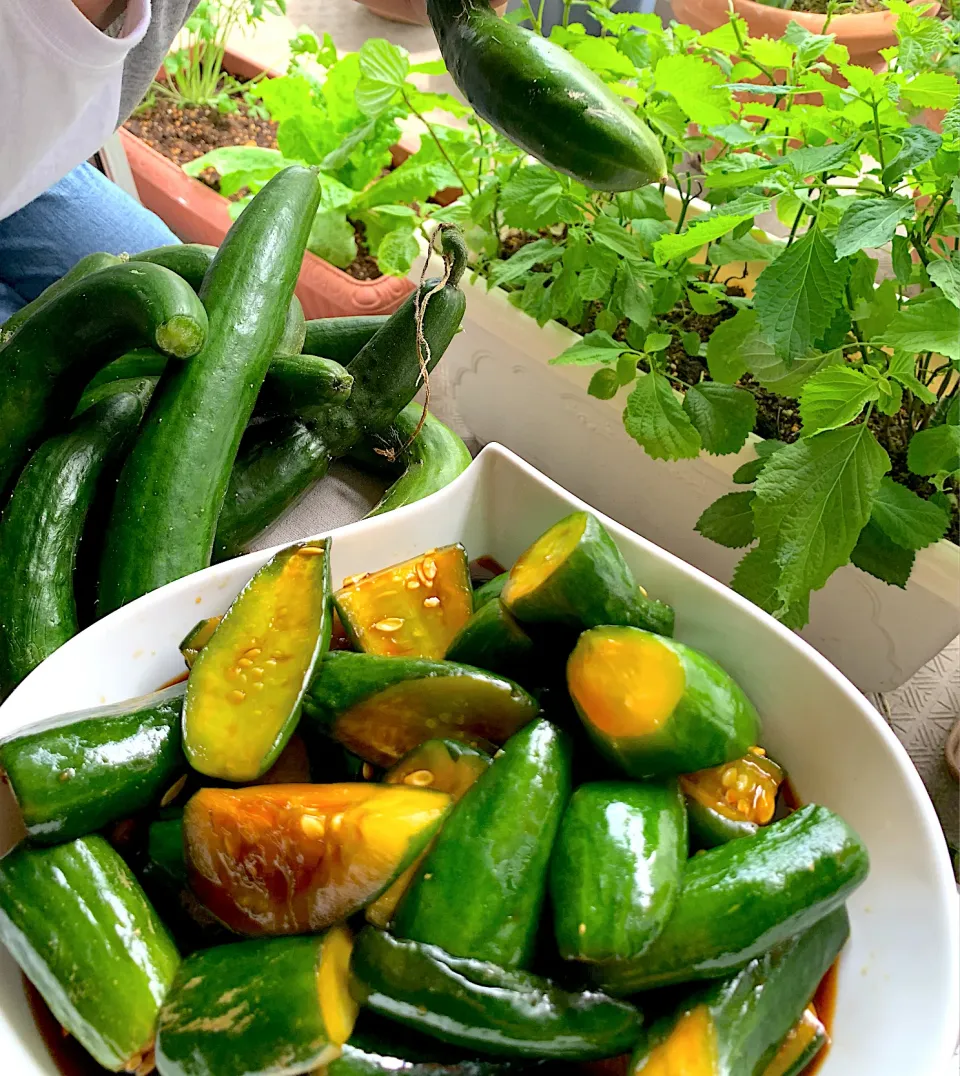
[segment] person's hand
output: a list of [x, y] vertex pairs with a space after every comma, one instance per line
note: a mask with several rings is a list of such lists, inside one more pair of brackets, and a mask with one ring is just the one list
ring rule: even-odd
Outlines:
[[100, 29], [105, 30], [126, 8], [128, 0], [73, 0], [76, 7], [88, 20]]

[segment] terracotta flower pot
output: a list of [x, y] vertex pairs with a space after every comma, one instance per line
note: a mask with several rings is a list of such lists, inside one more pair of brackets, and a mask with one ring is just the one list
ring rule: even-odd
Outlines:
[[[364, 6], [373, 13], [390, 21], [408, 24], [421, 25], [430, 25], [426, 12], [425, 0], [357, 0]], [[493, 4], [494, 10], [501, 16], [506, 9], [508, 3], [504, 2]]]
[[[891, 11], [885, 10], [871, 13], [840, 15], [831, 20], [828, 32], [834, 34], [837, 42], [846, 46], [849, 51], [851, 64], [868, 67], [875, 71], [882, 70], [885, 62], [878, 51], [896, 45], [894, 29], [895, 17]], [[747, 20], [750, 36], [780, 39], [790, 22], [794, 21], [812, 33], [822, 33], [825, 15], [799, 11], [785, 10], [748, 0], [730, 0], [735, 12]], [[725, 23], [728, 17], [728, 0], [672, 0], [672, 9], [677, 20], [703, 32], [711, 30]], [[926, 14], [934, 17], [939, 10], [939, 3], [933, 2]], [[922, 6], [927, 0], [911, 0], [911, 6]]]
[[[118, 132], [130, 166], [141, 202], [163, 219], [182, 241], [218, 246], [231, 225], [227, 200], [202, 182], [186, 175], [179, 166], [150, 147], [135, 135], [121, 126]], [[408, 279], [386, 276], [373, 280], [358, 280], [308, 251], [304, 258], [296, 291], [308, 319], [359, 314], [392, 313], [413, 289]], [[236, 77], [250, 79], [262, 70], [248, 58], [228, 50], [223, 67]]]

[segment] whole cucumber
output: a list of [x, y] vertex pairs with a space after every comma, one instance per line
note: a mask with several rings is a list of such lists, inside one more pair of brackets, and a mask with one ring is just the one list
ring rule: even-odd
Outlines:
[[358, 315], [317, 319], [307, 321], [304, 341], [302, 349], [303, 353], [328, 358], [346, 365], [351, 361], [389, 319], [389, 315]]
[[113, 391], [74, 421], [65, 433], [42, 442], [23, 471], [0, 521], [0, 683], [0, 698], [11, 692], [29, 672], [79, 631], [73, 576], [78, 546], [101, 474], [126, 449], [144, 415], [153, 386], [149, 378], [109, 385]]
[[189, 358], [199, 351], [207, 334], [207, 313], [187, 283], [163, 266], [129, 262], [99, 270], [75, 281], [39, 309], [0, 348], [0, 493], [23, 464], [29, 448], [69, 417], [92, 373], [116, 354], [135, 346], [150, 346], [175, 358]]
[[486, 0], [427, 0], [427, 13], [449, 73], [476, 113], [527, 153], [589, 187], [609, 191], [630, 190], [662, 179], [667, 172], [663, 153], [657, 137], [596, 74], [559, 45], [499, 17]]
[[237, 450], [279, 340], [321, 191], [315, 172], [295, 165], [277, 174], [254, 199], [229, 230], [204, 280], [201, 297], [210, 319], [209, 341], [191, 363], [164, 372], [143, 430], [122, 471], [107, 532], [100, 579], [100, 611], [102, 615], [166, 583], [208, 566], [217, 524]]
[[60, 278], [47, 287], [39, 296], [19, 309], [0, 325], [0, 344], [21, 326], [28, 318], [76, 281], [100, 269], [120, 264], [123, 259], [105, 252], [96, 252], [87, 255], [82, 258]]

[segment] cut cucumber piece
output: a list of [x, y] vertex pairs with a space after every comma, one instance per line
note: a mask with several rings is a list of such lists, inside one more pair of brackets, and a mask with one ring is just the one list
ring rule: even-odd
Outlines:
[[481, 746], [488, 742], [499, 745], [536, 717], [540, 707], [534, 698], [514, 682], [474, 668], [450, 662], [395, 658], [335, 651], [326, 655], [304, 699], [304, 722], [334, 738], [361, 758], [378, 766], [389, 767], [422, 742], [439, 736]]
[[358, 783], [323, 785], [270, 785], [233, 789], [201, 788], [185, 807], [183, 827], [187, 863], [192, 889], [211, 912], [230, 929], [250, 935], [301, 933], [322, 930], [358, 911], [381, 894], [423, 849], [443, 819], [451, 800], [445, 794], [425, 789]]
[[472, 597], [466, 553], [461, 545], [450, 545], [369, 574], [352, 577], [333, 597], [343, 626], [355, 647], [367, 653], [396, 657], [442, 658], [451, 640], [469, 619], [472, 609]]
[[551, 849], [570, 791], [570, 742], [565, 733], [545, 720], [537, 720], [515, 734], [453, 810], [396, 911], [392, 929], [399, 936], [434, 945], [455, 956], [487, 961], [508, 968], [527, 967], [531, 963], [546, 885]]
[[752, 838], [732, 841], [690, 858], [673, 914], [657, 940], [639, 958], [593, 967], [590, 977], [604, 989], [617, 996], [677, 983], [723, 977], [776, 945], [804, 931], [839, 906], [865, 880], [870, 866], [867, 850], [855, 832], [838, 816], [823, 806], [807, 805], [788, 817], [762, 829]]
[[762, 1072], [762, 1076], [801, 1076], [815, 1058], [831, 1041], [825, 1026], [818, 1016], [815, 1006], [811, 1003], [781, 1043], [774, 1058]]
[[558, 949], [562, 958], [599, 963], [639, 956], [662, 933], [675, 905], [687, 856], [687, 832], [683, 798], [675, 784], [639, 784], [624, 782], [601, 782], [581, 785], [574, 793], [562, 821], [552, 857], [550, 887]]
[[632, 627], [600, 627], [582, 633], [567, 663], [568, 689], [590, 737], [601, 752], [634, 779], [684, 774], [739, 758], [759, 739], [759, 718], [755, 708], [738, 684], [716, 663], [702, 653], [673, 640]]
[[181, 962], [173, 942], [136, 880], [117, 852], [100, 836], [91, 836], [49, 848], [17, 848], [0, 860], [0, 937], [61, 1025], [80, 1042], [99, 1064], [111, 1071], [137, 1072], [152, 1049], [158, 1010]]
[[181, 745], [181, 713], [184, 689], [183, 683], [153, 694], [108, 707], [99, 707], [51, 719], [29, 727], [0, 745], [0, 763], [16, 798], [29, 836], [35, 843], [58, 843], [82, 836], [158, 803], [186, 768]]
[[358, 1010], [349, 990], [348, 969], [352, 941], [347, 927], [340, 925], [320, 936], [248, 941], [207, 949], [190, 956], [184, 963], [159, 1017], [157, 1040], [157, 1064], [161, 1076], [289, 1076], [309, 1072], [335, 1059], [351, 1033]]
[[498, 575], [477, 587], [474, 591], [474, 612], [478, 611], [490, 602], [501, 597], [502, 592], [509, 578], [509, 573], [505, 572]]
[[617, 546], [594, 515], [577, 511], [554, 525], [518, 558], [501, 593], [502, 601], [521, 623], [559, 623], [579, 629], [605, 625], [633, 626], [665, 635], [673, 635], [674, 612], [670, 606], [649, 599], [639, 587]]
[[200, 620], [190, 631], [178, 645], [188, 669], [192, 667], [201, 650], [208, 644], [222, 619], [221, 615]]
[[687, 799], [691, 835], [701, 847], [709, 848], [733, 839], [754, 835], [759, 827], [770, 823], [774, 817], [777, 795], [784, 776], [782, 769], [759, 748], [754, 747], [743, 757], [721, 765], [681, 776], [680, 786]]
[[529, 667], [534, 651], [534, 643], [501, 601], [497, 599], [486, 603], [474, 613], [450, 643], [445, 656], [449, 660], [479, 667], [493, 672], [515, 677], [521, 676]]
[[183, 714], [184, 747], [191, 766], [203, 774], [235, 782], [253, 781], [267, 771], [277, 758], [299, 721], [301, 701], [316, 665], [329, 644], [332, 624], [329, 573], [329, 539], [307, 541], [281, 550], [262, 567], [239, 594], [210, 639], [197, 656], [191, 668]]
[[482, 961], [454, 957], [435, 946], [396, 938], [368, 926], [358, 936], [350, 966], [360, 1004], [379, 1014], [448, 1043], [499, 1056], [563, 1060], [586, 1060], [616, 1056], [629, 1050], [637, 1039], [642, 1017], [633, 1006], [596, 993], [570, 993], [529, 972], [510, 970]]

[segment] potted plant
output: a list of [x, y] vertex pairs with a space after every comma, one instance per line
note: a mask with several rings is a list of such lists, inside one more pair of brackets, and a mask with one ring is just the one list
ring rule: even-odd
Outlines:
[[839, 45], [846, 47], [851, 63], [878, 71], [886, 64], [881, 52], [896, 45], [895, 25], [897, 18], [912, 9], [913, 17], [922, 14], [932, 17], [937, 15], [941, 4], [924, 0], [862, 0], [672, 0], [672, 10], [678, 20], [702, 32], [707, 32], [726, 24], [731, 10], [745, 19], [750, 35], [755, 38], [769, 37], [774, 42], [781, 40], [791, 22], [816, 35], [831, 33]]
[[[481, 441], [501, 440], [592, 503], [747, 594], [810, 639], [865, 690], [884, 690], [902, 682], [955, 635], [958, 610], [956, 533], [955, 408], [958, 354], [956, 167], [960, 145], [956, 82], [940, 72], [895, 70], [880, 74], [841, 64], [844, 87], [828, 82], [823, 58], [832, 41], [789, 28], [791, 83], [770, 87], [768, 104], [739, 105], [714, 68], [748, 73], [766, 45], [750, 40], [739, 20], [703, 43], [688, 28], [665, 29], [641, 16], [617, 16], [594, 4], [608, 36], [580, 40], [573, 27], [554, 35], [636, 102], [662, 138], [676, 192], [655, 187], [612, 197], [588, 191], [509, 150], [478, 126], [480, 176], [459, 201], [436, 215], [461, 222], [477, 255], [464, 332], [449, 348], [446, 365], [460, 414]], [[826, 495], [816, 506], [822, 527], [784, 502], [783, 487], [814, 489], [831, 446], [847, 437], [870, 462], [869, 473], [842, 470], [845, 511]], [[909, 123], [904, 108], [949, 106], [943, 136]], [[890, 497], [923, 522], [891, 537], [883, 506]], [[765, 244], [753, 229], [757, 215], [773, 211], [784, 224], [784, 240]], [[886, 247], [897, 276], [882, 281], [870, 249]], [[833, 394], [844, 396], [828, 420], [817, 401]], [[822, 93], [822, 105], [793, 104], [792, 97]]]

